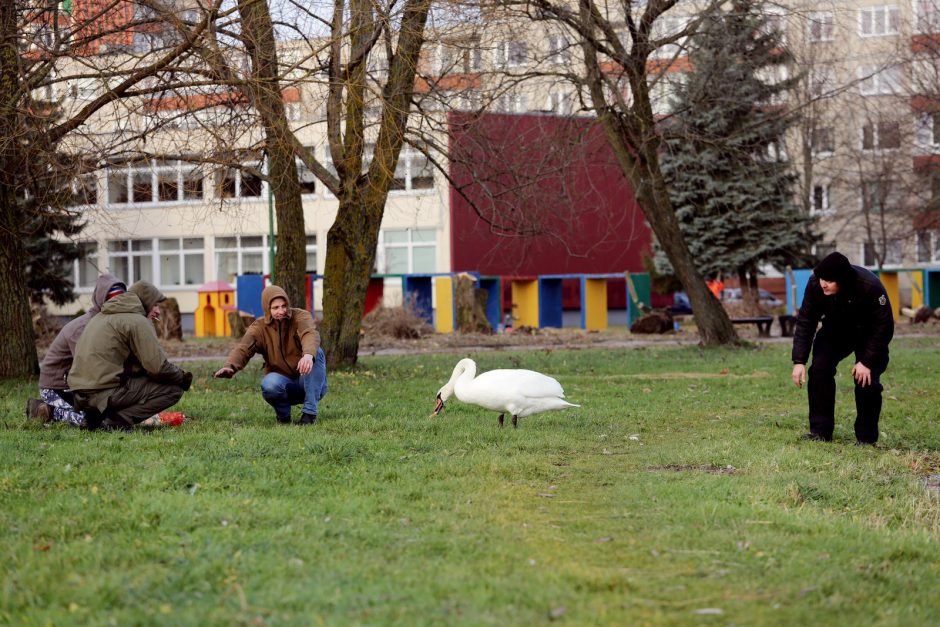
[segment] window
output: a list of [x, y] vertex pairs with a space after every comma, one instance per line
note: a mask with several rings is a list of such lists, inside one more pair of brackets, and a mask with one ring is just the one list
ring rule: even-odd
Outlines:
[[767, 35], [776, 35], [780, 44], [785, 43], [786, 25], [784, 16], [780, 9], [776, 7], [769, 7], [764, 16], [764, 22], [761, 28], [762, 32]]
[[570, 58], [569, 43], [564, 35], [554, 35], [548, 37], [548, 43], [549, 55], [548, 60], [551, 64], [562, 65], [569, 63]]
[[868, 266], [891, 265], [900, 265], [902, 257], [902, 248], [900, 240], [889, 239], [888, 241], [880, 240], [877, 242], [865, 242], [863, 246], [863, 265]]
[[828, 155], [834, 153], [835, 143], [834, 138], [835, 132], [833, 127], [826, 126], [822, 127], [814, 126], [811, 133], [812, 151], [815, 156]]
[[878, 6], [859, 9], [859, 34], [862, 36], [880, 36], [897, 34], [899, 25], [899, 11], [898, 7], [894, 5], [888, 6]]
[[203, 183], [201, 173], [195, 165], [176, 160], [147, 160], [133, 163], [127, 166], [109, 168], [106, 176], [107, 200], [109, 205], [180, 202], [201, 200], [203, 196]]
[[497, 43], [496, 54], [496, 63], [497, 67], [517, 67], [525, 64], [528, 56], [527, 43], [524, 41], [514, 40], [512, 41], [505, 41]]
[[553, 112], [560, 115], [571, 115], [573, 107], [571, 94], [560, 91], [553, 91], [549, 93], [547, 103], [546, 110]]
[[527, 97], [523, 95], [519, 94], [504, 93], [496, 99], [496, 111], [504, 113], [524, 113], [528, 110], [527, 103]]
[[916, 138], [919, 145], [928, 147], [940, 145], [940, 112], [923, 113], [918, 117], [917, 122]]
[[940, 31], [940, 4], [935, 0], [914, 0], [915, 22], [914, 29], [916, 33], [927, 34], [933, 34]]
[[885, 180], [883, 181], [864, 181], [861, 186], [862, 199], [862, 210], [868, 213], [880, 213], [897, 209], [900, 203], [898, 198], [897, 187], [892, 180]]
[[834, 210], [831, 204], [830, 185], [816, 185], [812, 187], [811, 208], [811, 214], [820, 215], [828, 215], [833, 214]]
[[813, 246], [813, 251], [816, 257], [821, 259], [838, 250], [836, 241], [831, 241], [829, 242], [821, 242]]
[[940, 261], [940, 230], [919, 230], [916, 233], [917, 263], [927, 263]]
[[269, 252], [265, 245], [266, 236], [247, 236], [215, 237], [215, 243], [216, 278], [230, 283], [234, 285], [236, 276], [243, 274], [265, 274], [269, 273], [268, 262], [268, 256]]
[[[652, 30], [651, 39], [658, 40], [674, 36], [681, 32], [687, 27], [690, 18], [685, 16], [661, 16], [654, 22]], [[680, 55], [686, 43], [687, 37], [682, 37], [671, 43], [664, 44], [653, 50], [650, 56], [653, 58], [672, 58]]]
[[316, 235], [306, 235], [306, 272], [316, 274], [318, 270], [317, 262], [317, 258]]
[[[299, 183], [302, 190], [302, 194], [314, 194], [316, 191], [317, 180], [315, 175], [306, 166], [300, 159], [296, 159]], [[307, 148], [313, 152], [313, 149]]]
[[809, 74], [809, 89], [811, 97], [816, 98], [825, 98], [833, 95], [835, 83], [833, 70], [830, 68], [816, 68]]
[[74, 264], [74, 273], [73, 282], [77, 288], [85, 288], [94, 289], [98, 275], [98, 247], [96, 242], [82, 242], [77, 244], [79, 251], [79, 255]]
[[205, 282], [203, 238], [162, 238], [158, 240], [159, 260], [159, 276], [157, 280], [157, 285], [166, 286], [199, 285]]
[[901, 141], [900, 132], [900, 127], [898, 122], [880, 122], [873, 124], [867, 124], [862, 127], [862, 147], [864, 150], [887, 149], [895, 149], [900, 148]]
[[859, 67], [859, 90], [861, 95], [888, 95], [897, 93], [900, 89], [901, 83], [901, 79], [900, 68], [894, 66], [882, 68], [878, 66], [864, 65]]
[[222, 198], [242, 198], [261, 197], [263, 185], [262, 181], [259, 177], [235, 168], [227, 168], [216, 172], [216, 189], [217, 197]]
[[109, 267], [110, 272], [125, 282], [128, 286], [140, 280], [144, 280], [154, 283], [154, 272], [153, 239], [134, 239], [132, 240], [109, 240], [107, 244]]
[[389, 274], [420, 273], [430, 273], [436, 271], [436, 234], [434, 229], [406, 229], [404, 230], [384, 230], [381, 234], [381, 245], [382, 259], [378, 260], [380, 271]]
[[816, 42], [832, 41], [834, 38], [834, 14], [831, 12], [817, 12], [809, 14], [809, 41]]

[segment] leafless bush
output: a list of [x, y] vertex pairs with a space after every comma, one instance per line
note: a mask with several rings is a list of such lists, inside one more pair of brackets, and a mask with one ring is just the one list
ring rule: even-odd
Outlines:
[[404, 306], [390, 308], [378, 307], [365, 316], [362, 322], [362, 331], [364, 335], [391, 337], [398, 339], [416, 339], [434, 332], [434, 328], [418, 315], [412, 305], [407, 302]]

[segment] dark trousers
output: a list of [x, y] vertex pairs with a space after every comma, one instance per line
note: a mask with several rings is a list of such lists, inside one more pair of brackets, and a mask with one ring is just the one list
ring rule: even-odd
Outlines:
[[[179, 385], [156, 382], [146, 377], [130, 377], [121, 387], [93, 392], [74, 392], [76, 407], [84, 411], [88, 429], [130, 429], [136, 424], [170, 407], [180, 400], [184, 391]], [[107, 406], [103, 413], [98, 410], [97, 399], [107, 394]]]
[[[835, 377], [837, 365], [846, 357], [853, 353], [858, 362], [857, 338], [839, 336], [822, 328], [815, 337], [812, 353], [812, 363], [808, 372], [808, 386], [810, 431], [828, 440], [833, 437], [836, 389]], [[879, 364], [864, 364], [871, 369], [871, 383], [864, 387], [855, 382], [855, 400], [857, 416], [854, 427], [857, 440], [867, 443], [875, 443], [878, 438], [878, 425], [882, 404], [882, 395], [883, 387], [880, 382], [880, 377], [888, 365], [887, 353]]]

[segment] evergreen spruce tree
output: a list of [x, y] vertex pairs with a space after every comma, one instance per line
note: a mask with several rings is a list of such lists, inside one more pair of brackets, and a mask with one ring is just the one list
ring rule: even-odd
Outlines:
[[[749, 300], [755, 304], [758, 267], [768, 262], [779, 268], [807, 263], [806, 254], [812, 245], [811, 220], [795, 201], [793, 187], [797, 177], [783, 155], [783, 136], [797, 118], [781, 104], [799, 77], [783, 74], [788, 60], [777, 32], [766, 29], [759, 2], [738, 0], [708, 15], [695, 38], [690, 54], [691, 70], [677, 88], [673, 102], [674, 116], [664, 124], [668, 149], [663, 158], [663, 170], [669, 184], [671, 198], [687, 242], [701, 273], [706, 276], [737, 274], [742, 280], [742, 291], [751, 293]], [[664, 255], [657, 253], [656, 266], [661, 271], [670, 271]]]

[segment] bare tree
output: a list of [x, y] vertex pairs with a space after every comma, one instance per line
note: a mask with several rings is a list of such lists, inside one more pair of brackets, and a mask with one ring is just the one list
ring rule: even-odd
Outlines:
[[[138, 96], [146, 82], [185, 62], [194, 42], [212, 18], [212, 10], [183, 30], [163, 30], [159, 46], [146, 45], [138, 35], [149, 33], [143, 26], [153, 20], [132, 10], [133, 6], [119, 1], [95, 3], [90, 9], [70, 15], [63, 11], [60, 4], [25, 0], [3, 0], [0, 4], [0, 139], [0, 314], [7, 324], [0, 350], [0, 376], [24, 376], [39, 370], [25, 285], [22, 228], [31, 221], [22, 213], [35, 204], [20, 202], [26, 192], [22, 163], [69, 164], [70, 170], [57, 173], [61, 178], [76, 174], [111, 150], [97, 151], [102, 145], [111, 143], [118, 135], [95, 133], [105, 121], [126, 118], [131, 112], [121, 107], [121, 101]], [[94, 84], [93, 94], [83, 101], [70, 98], [68, 93], [82, 82]], [[71, 158], [58, 158], [59, 152], [70, 154]]]
[[641, 208], [690, 298], [703, 346], [738, 343], [738, 337], [726, 313], [708, 289], [689, 252], [671, 204], [659, 161], [663, 140], [657, 126], [659, 121], [650, 92], [663, 80], [679, 53], [671, 59], [653, 59], [653, 52], [683, 41], [697, 26], [696, 14], [690, 16], [683, 28], [663, 29], [669, 13], [677, 5], [677, 0], [653, 0], [647, 3], [626, 2], [611, 4], [587, 0], [572, 3], [548, 0], [495, 0], [493, 10], [539, 22], [551, 22], [563, 25], [579, 47], [583, 67], [577, 78], [584, 98], [602, 126], [624, 173], [633, 185]]

